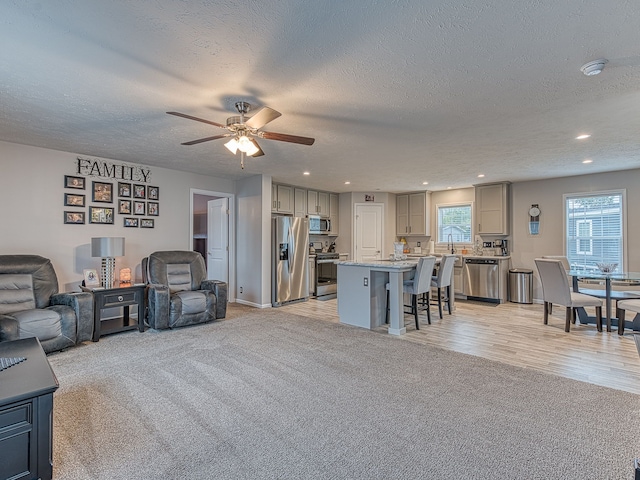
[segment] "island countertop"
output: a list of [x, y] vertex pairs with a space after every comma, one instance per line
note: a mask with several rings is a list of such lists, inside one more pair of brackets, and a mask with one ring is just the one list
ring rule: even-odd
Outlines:
[[366, 267], [377, 269], [381, 268], [388, 269], [400, 269], [415, 268], [419, 259], [415, 258], [416, 259], [407, 258], [407, 259], [398, 261], [384, 260], [370, 260], [365, 262], [347, 261], [340, 261], [334, 262], [338, 265]]

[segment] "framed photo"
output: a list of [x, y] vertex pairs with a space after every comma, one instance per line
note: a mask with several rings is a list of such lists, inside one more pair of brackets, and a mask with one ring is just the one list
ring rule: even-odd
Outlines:
[[154, 228], [154, 219], [146, 219], [146, 218], [140, 220], [140, 228]]
[[90, 219], [90, 223], [95, 224], [114, 224], [114, 208], [110, 207], [102, 207], [90, 206], [89, 209]]
[[137, 228], [139, 225], [139, 220], [138, 218], [130, 217], [126, 217], [125, 216], [123, 225], [126, 227]]
[[157, 202], [147, 202], [147, 215], [152, 216], [158, 216], [159, 214], [159, 203]]
[[132, 201], [130, 200], [125, 200], [119, 199], [118, 204], [118, 213], [121, 214], [126, 214], [131, 215], [132, 213]]
[[133, 184], [133, 197], [136, 198], [141, 199], [145, 199], [146, 197], [146, 192], [145, 185], [135, 184]]
[[64, 178], [64, 184], [65, 188], [84, 189], [85, 189], [85, 178], [83, 177], [71, 176], [65, 175]]
[[83, 269], [84, 279], [84, 285], [87, 287], [96, 287], [100, 286], [100, 281], [97, 270], [93, 269]]
[[131, 185], [130, 183], [122, 182], [118, 182], [118, 196], [121, 197], [130, 197], [132, 196], [131, 189]]
[[93, 194], [92, 199], [94, 202], [107, 203], [113, 203], [113, 185], [110, 183], [99, 182], [93, 181]]
[[85, 212], [81, 212], [65, 211], [64, 214], [64, 224], [85, 224]]
[[80, 194], [64, 193], [64, 206], [85, 207], [85, 195]]
[[147, 198], [150, 200], [158, 200], [159, 198], [159, 187], [155, 186], [148, 186], [147, 189]]
[[143, 201], [135, 201], [133, 202], [134, 208], [134, 212], [132, 212], [136, 215], [145, 215], [146, 210], [145, 209], [145, 202]]

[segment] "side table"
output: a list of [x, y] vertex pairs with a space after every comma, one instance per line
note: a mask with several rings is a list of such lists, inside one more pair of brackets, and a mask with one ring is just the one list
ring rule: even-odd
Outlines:
[[[94, 297], [94, 322], [93, 341], [97, 342], [102, 335], [120, 332], [135, 329], [137, 328], [140, 332], [144, 332], [144, 297], [146, 285], [142, 284], [135, 284], [128, 286], [117, 287], [111, 288], [91, 288], [82, 287], [83, 290], [91, 292]], [[117, 307], [123, 307], [123, 316], [116, 318], [103, 318], [103, 310]], [[137, 304], [137, 320], [132, 325], [129, 313], [129, 307]]]
[[53, 465], [52, 461], [53, 393], [59, 386], [58, 381], [37, 338], [28, 338], [12, 341], [0, 342], [0, 357], [27, 359], [0, 372], [0, 479], [39, 479], [48, 480], [52, 478]]

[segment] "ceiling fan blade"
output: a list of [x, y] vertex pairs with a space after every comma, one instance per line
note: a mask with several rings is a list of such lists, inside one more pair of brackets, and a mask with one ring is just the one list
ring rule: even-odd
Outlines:
[[258, 129], [262, 127], [268, 123], [281, 116], [281, 113], [269, 107], [263, 106], [244, 123], [252, 129]]
[[227, 137], [231, 136], [233, 134], [221, 134], [223, 135], [218, 135], [199, 139], [187, 142], [181, 143], [181, 145], [193, 145], [209, 141]]
[[254, 154], [250, 156], [255, 157], [263, 156], [264, 154], [264, 153], [258, 144], [253, 138], [249, 138], [250, 141], [254, 144], [257, 149], [258, 147], [258, 152], [257, 152]]
[[275, 140], [306, 145], [312, 145], [315, 140], [314, 138], [304, 137], [279, 133], [271, 132], [259, 132], [259, 136], [263, 138], [271, 140]]
[[197, 121], [215, 126], [222, 128], [227, 128], [226, 125], [225, 125], [204, 119], [185, 114], [178, 112], [167, 112], [165, 113], [181, 117], [188, 119]]

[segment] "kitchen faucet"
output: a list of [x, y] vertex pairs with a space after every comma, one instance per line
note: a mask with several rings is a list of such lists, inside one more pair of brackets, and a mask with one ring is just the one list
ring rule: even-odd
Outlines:
[[451, 254], [454, 254], [455, 252], [454, 244], [453, 240], [452, 235], [450, 232], [448, 235], [447, 249], [449, 250], [450, 249]]

